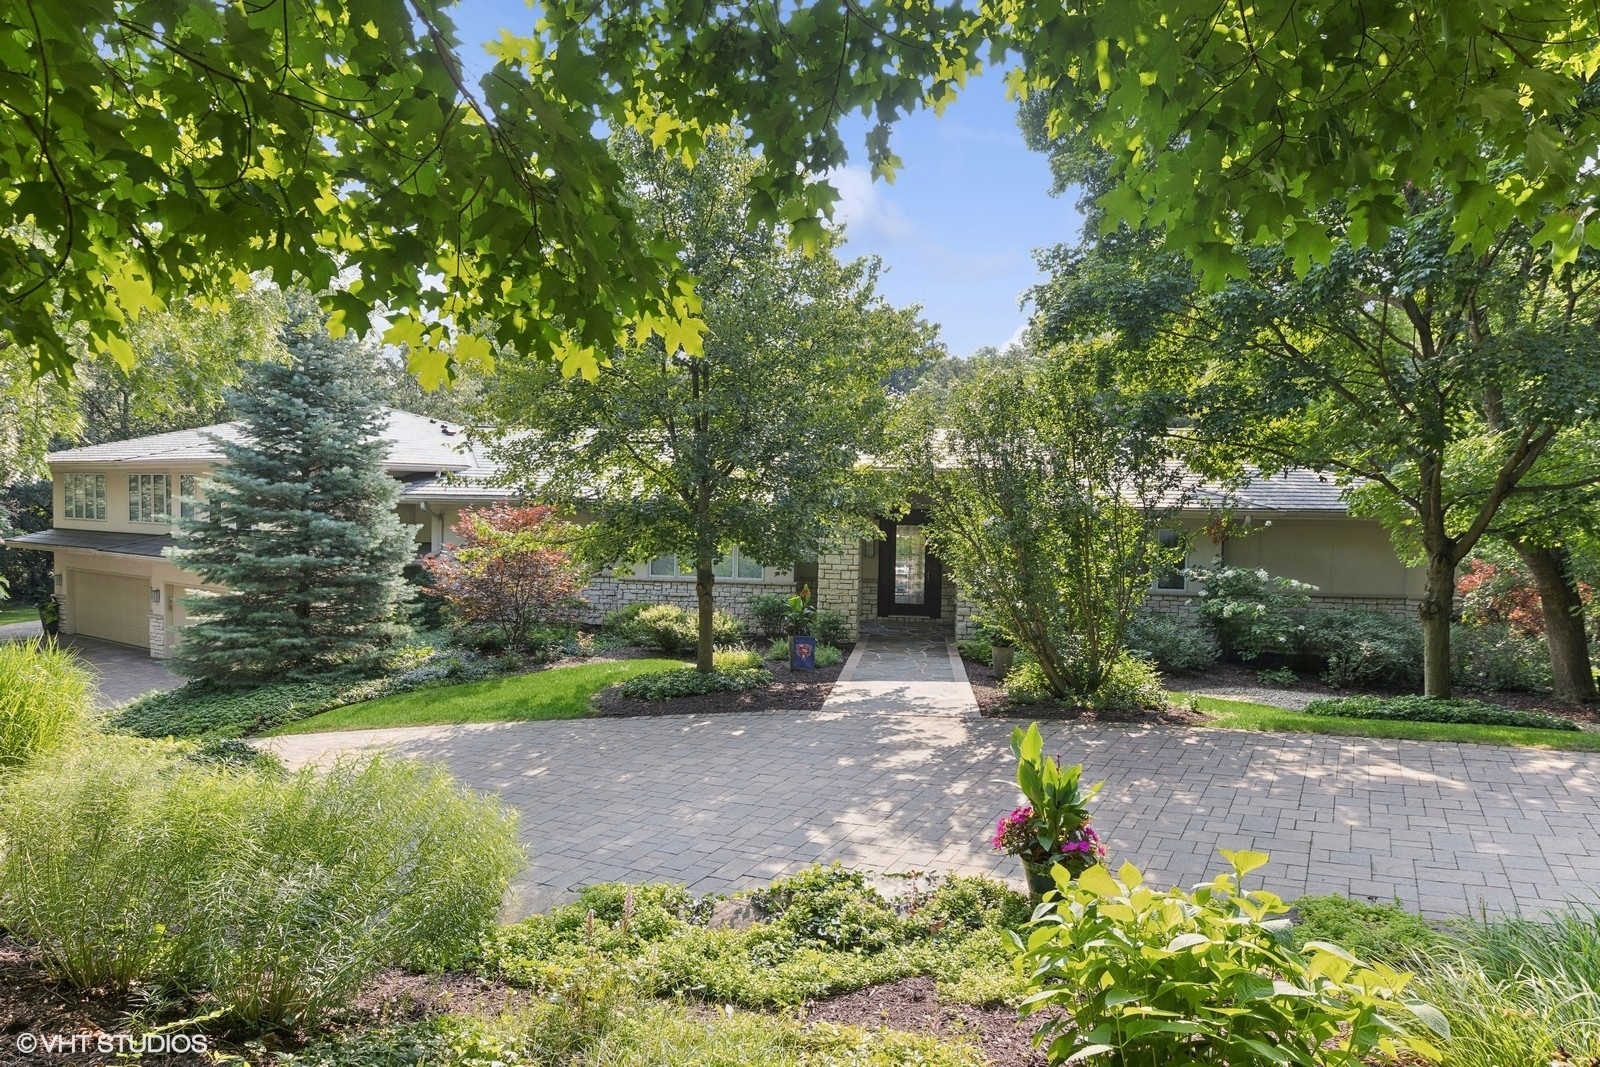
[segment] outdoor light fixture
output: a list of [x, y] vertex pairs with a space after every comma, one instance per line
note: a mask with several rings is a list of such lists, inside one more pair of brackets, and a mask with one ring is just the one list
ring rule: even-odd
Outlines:
[[152, 588], [150, 591], [150, 600], [153, 605], [159, 605], [161, 601], [161, 590], [158, 588]]

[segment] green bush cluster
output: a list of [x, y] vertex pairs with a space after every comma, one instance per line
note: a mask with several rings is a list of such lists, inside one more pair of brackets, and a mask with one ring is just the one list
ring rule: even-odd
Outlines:
[[[625, 637], [634, 644], [655, 648], [666, 653], [675, 654], [694, 647], [698, 637], [698, 623], [695, 615], [674, 604], [631, 604], [607, 613], [602, 624], [603, 629]], [[720, 610], [713, 615], [713, 642], [717, 645], [733, 645], [744, 641], [744, 629], [739, 620]]]
[[37, 757], [60, 750], [82, 735], [91, 720], [93, 681], [73, 653], [54, 647], [19, 641], [0, 643], [0, 769], [20, 767]]
[[0, 797], [0, 922], [33, 944], [52, 975], [78, 988], [149, 986], [212, 995], [226, 1015], [250, 1025], [301, 1025], [346, 1001], [364, 982], [385, 966], [454, 967], [467, 962], [492, 924], [511, 876], [520, 862], [513, 817], [496, 803], [461, 790], [440, 768], [380, 758], [287, 776], [230, 763], [185, 758], [180, 745], [103, 736], [71, 753], [19, 774]]
[[1201, 670], [1215, 662], [1221, 654], [1216, 639], [1199, 614], [1142, 610], [1132, 619], [1126, 634], [1128, 650], [1152, 661], [1163, 670], [1184, 671]]
[[150, 693], [133, 701], [112, 715], [111, 726], [141, 737], [240, 737], [302, 719], [348, 702], [345, 693], [348, 686], [335, 681], [286, 682], [255, 687], [228, 686], [208, 681], [195, 681], [166, 692]]
[[1409, 967], [1444, 940], [1443, 936], [1420, 917], [1395, 904], [1371, 903], [1334, 895], [1300, 897], [1293, 905], [1296, 920], [1292, 932], [1293, 944], [1301, 950], [1310, 942], [1330, 942], [1341, 946], [1362, 960], [1386, 963], [1396, 967]]
[[956, 642], [958, 651], [962, 658], [988, 666], [992, 665], [992, 645], [990, 639], [983, 637], [979, 637]]
[[714, 649], [713, 665], [716, 670], [723, 671], [745, 669], [762, 668], [764, 663], [761, 653], [751, 649], [735, 646]]
[[787, 597], [779, 594], [765, 593], [751, 597], [748, 603], [748, 610], [754, 623], [755, 633], [759, 636], [770, 640], [783, 635], [789, 610]]
[[[843, 652], [835, 646], [823, 643], [819, 640], [814, 651], [813, 661], [816, 667], [822, 668], [840, 665], [845, 659]], [[772, 641], [765, 655], [765, 659], [787, 663], [790, 657], [790, 645], [788, 637], [779, 637]]]
[[[1134, 655], [1124, 654], [1113, 665], [1109, 675], [1088, 705], [1093, 710], [1127, 711], [1161, 706], [1166, 702], [1160, 676], [1150, 662]], [[1037, 703], [1051, 698], [1042, 667], [1030, 656], [1020, 653], [1017, 661], [1001, 683], [1009, 701], [1021, 704]]]
[[1443, 699], [1414, 696], [1385, 697], [1357, 696], [1313, 701], [1303, 709], [1308, 714], [1373, 720], [1427, 722], [1516, 727], [1566, 731], [1576, 731], [1581, 728], [1570, 720], [1554, 715], [1510, 709], [1476, 700], [1459, 698]]
[[916, 907], [891, 905], [860, 877], [835, 866], [810, 868], [749, 896], [762, 920], [743, 929], [705, 927], [708, 908], [695, 905], [681, 887], [604, 885], [585, 889], [574, 903], [501, 929], [487, 944], [484, 967], [489, 975], [542, 991], [557, 990], [600, 963], [629, 967], [647, 991], [754, 1008], [793, 1006], [812, 999], [918, 974], [934, 975], [943, 995], [979, 1004], [1015, 1003], [1021, 982], [1005, 958], [1002, 931], [1028, 919], [1028, 899], [989, 879], [958, 877], [942, 882], [918, 900]]
[[704, 673], [687, 666], [637, 675], [623, 682], [619, 688], [622, 695], [632, 699], [660, 701], [719, 692], [740, 692], [763, 688], [771, 683], [773, 675], [764, 668], [741, 667]]
[[843, 645], [848, 639], [848, 623], [846, 618], [841, 612], [830, 610], [820, 610], [815, 613], [811, 629], [819, 644], [836, 647]]
[[1553, 685], [1546, 643], [1541, 638], [1531, 637], [1507, 625], [1453, 625], [1451, 631], [1452, 677], [1458, 685], [1483, 691], [1548, 692]]

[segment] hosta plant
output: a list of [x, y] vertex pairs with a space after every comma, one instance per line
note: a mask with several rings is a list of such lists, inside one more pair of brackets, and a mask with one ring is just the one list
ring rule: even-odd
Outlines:
[[1444, 1016], [1432, 1006], [1405, 996], [1410, 975], [1378, 963], [1366, 964], [1336, 945], [1310, 941], [1297, 953], [1273, 932], [1273, 918], [1289, 910], [1276, 894], [1241, 889], [1243, 876], [1268, 861], [1263, 852], [1223, 852], [1233, 869], [1190, 891], [1148, 887], [1133, 864], [1124, 864], [1117, 876], [1096, 865], [1072, 880], [1057, 867], [1058, 897], [1042, 905], [1027, 928], [1010, 936], [1030, 984], [1023, 1010], [1046, 1019], [1037, 1034], [1052, 1064], [1083, 1063], [1125, 1067], [1297, 1065], [1301, 1067], [1358, 1067], [1374, 1055], [1442, 1058], [1435, 1041], [1449, 1037]]

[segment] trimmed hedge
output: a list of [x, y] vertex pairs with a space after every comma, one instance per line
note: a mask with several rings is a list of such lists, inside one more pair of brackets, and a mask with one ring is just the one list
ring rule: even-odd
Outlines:
[[1576, 723], [1554, 715], [1510, 709], [1472, 699], [1439, 699], [1416, 696], [1385, 697], [1359, 696], [1312, 701], [1303, 709], [1307, 714], [1372, 720], [1405, 721], [1515, 727], [1575, 732], [1580, 729]]
[[634, 699], [657, 701], [702, 695], [718, 692], [739, 692], [765, 688], [773, 679], [772, 674], [763, 668], [739, 668], [702, 673], [690, 666], [638, 675], [620, 684], [620, 691], [623, 696]]

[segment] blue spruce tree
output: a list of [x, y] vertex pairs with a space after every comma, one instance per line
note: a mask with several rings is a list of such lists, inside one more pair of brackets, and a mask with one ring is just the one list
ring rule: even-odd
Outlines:
[[371, 364], [353, 338], [332, 339], [318, 313], [294, 315], [282, 331], [290, 361], [256, 364], [229, 401], [242, 431], [237, 441], [217, 440], [225, 459], [203, 485], [197, 516], [181, 521], [174, 562], [229, 591], [185, 602], [195, 621], [185, 629], [176, 656], [178, 669], [194, 678], [241, 683], [369, 670], [385, 648], [404, 635], [408, 588], [401, 573], [412, 554], [411, 530], [396, 518], [397, 482], [385, 472], [384, 410]]

